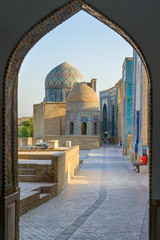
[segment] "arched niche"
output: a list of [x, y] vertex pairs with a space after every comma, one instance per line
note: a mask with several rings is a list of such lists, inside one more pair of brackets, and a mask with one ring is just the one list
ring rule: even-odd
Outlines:
[[70, 122], [70, 128], [69, 126], [70, 135], [73, 135], [74, 133], [74, 123], [72, 122]]
[[81, 125], [81, 135], [87, 135], [87, 123], [86, 122], [82, 122]]

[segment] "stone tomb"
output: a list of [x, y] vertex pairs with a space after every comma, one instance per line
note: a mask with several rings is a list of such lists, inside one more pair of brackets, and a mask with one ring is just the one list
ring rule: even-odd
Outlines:
[[20, 216], [32, 209], [47, 201], [56, 196], [63, 190], [70, 181], [72, 177], [76, 174], [79, 169], [79, 146], [70, 147], [60, 148], [56, 151], [45, 149], [47, 150], [36, 149], [38, 150], [29, 150], [19, 151], [18, 156], [18, 174], [19, 184], [23, 191], [20, 191]]

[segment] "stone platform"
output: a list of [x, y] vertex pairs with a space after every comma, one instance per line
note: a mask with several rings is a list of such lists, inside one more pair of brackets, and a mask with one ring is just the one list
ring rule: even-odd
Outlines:
[[18, 160], [18, 181], [21, 182], [53, 182], [53, 171], [52, 160], [33, 159], [22, 159]]
[[19, 184], [20, 190], [20, 216], [26, 213], [32, 209], [42, 204], [56, 196], [57, 196], [57, 183], [37, 183], [33, 182], [27, 183], [29, 182], [23, 182], [25, 183], [20, 182]]
[[20, 190], [20, 216], [32, 209], [53, 198], [59, 194], [67, 185], [70, 181], [73, 176], [75, 175], [79, 168], [79, 146], [74, 147], [66, 148], [60, 151], [44, 151], [40, 150], [36, 151], [30, 150], [32, 151], [19, 151], [18, 158], [19, 156], [18, 165], [18, 175]]
[[60, 151], [60, 149], [54, 151], [52, 150], [47, 150], [47, 148], [44, 152], [44, 150], [34, 150], [18, 151], [18, 159], [30, 159], [34, 160], [32, 159], [45, 160], [51, 160], [53, 156], [58, 156], [64, 152], [66, 150], [68, 150], [68, 148], [66, 148], [62, 150], [62, 147]]

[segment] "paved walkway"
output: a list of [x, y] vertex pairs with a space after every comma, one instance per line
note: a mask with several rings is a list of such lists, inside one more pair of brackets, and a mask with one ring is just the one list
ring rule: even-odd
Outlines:
[[101, 148], [96, 150], [90, 150], [87, 157], [86, 151], [84, 154], [84, 161], [78, 173], [71, 181], [65, 190], [57, 197], [44, 204], [24, 215], [20, 219], [20, 239], [50, 240], [54, 239], [59, 240], [63, 240], [67, 239], [72, 240], [147, 240], [148, 228], [147, 230], [148, 212], [148, 190], [147, 186], [148, 182], [147, 178], [147, 174], [142, 173], [138, 174], [132, 171], [133, 167], [129, 162], [122, 159], [121, 155], [121, 151], [117, 146], [108, 144]]

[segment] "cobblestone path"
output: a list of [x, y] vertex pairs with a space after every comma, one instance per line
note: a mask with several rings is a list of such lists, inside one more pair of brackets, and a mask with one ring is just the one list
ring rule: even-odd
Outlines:
[[20, 219], [20, 239], [50, 240], [54, 239], [59, 240], [138, 240], [147, 240], [148, 230], [148, 175], [143, 173], [137, 174], [132, 171], [132, 165], [121, 157], [121, 151], [117, 146], [108, 144], [98, 149], [88, 151], [88, 156], [80, 168], [80, 170], [67, 187], [59, 196], [55, 198], [24, 215]]

